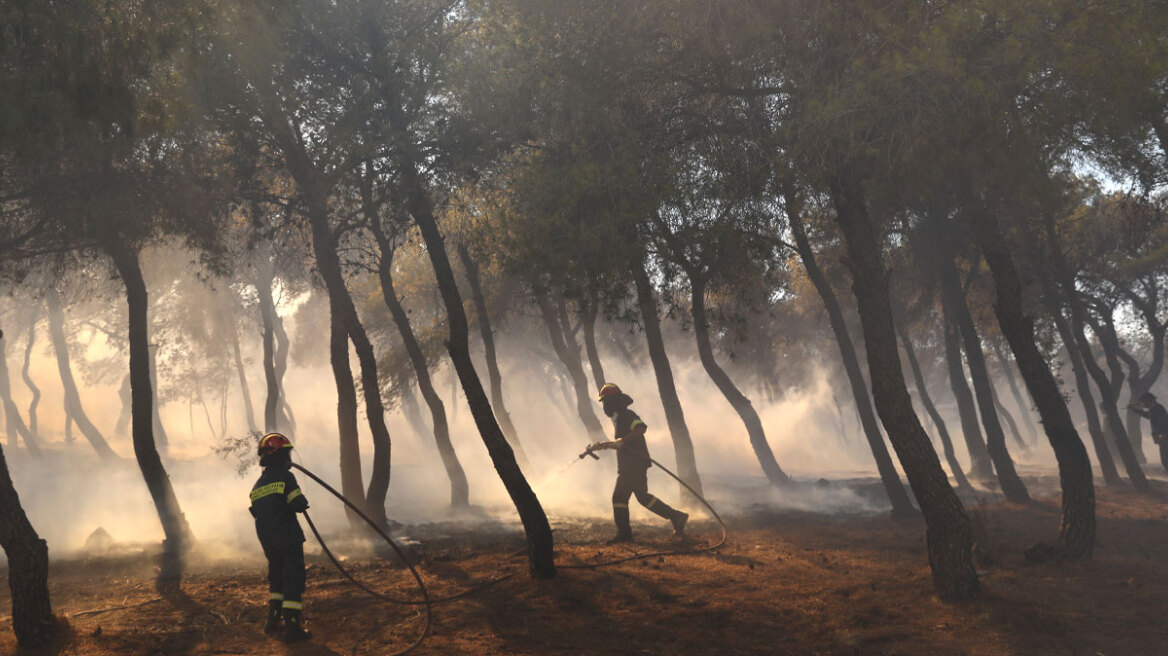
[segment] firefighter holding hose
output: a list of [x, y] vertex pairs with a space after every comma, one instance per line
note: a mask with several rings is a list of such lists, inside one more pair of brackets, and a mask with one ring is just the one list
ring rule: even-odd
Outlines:
[[291, 441], [281, 433], [268, 433], [261, 438], [257, 451], [263, 471], [250, 492], [251, 505], [249, 509], [255, 520], [257, 534], [268, 563], [269, 594], [269, 609], [263, 629], [268, 635], [277, 635], [283, 622], [283, 642], [296, 642], [310, 639], [312, 634], [303, 628], [302, 601], [306, 580], [303, 544], [306, 540], [295, 513], [305, 512], [309, 506], [291, 470]]
[[645, 436], [647, 426], [630, 407], [634, 400], [622, 392], [617, 385], [609, 383], [600, 388], [598, 401], [602, 404], [603, 412], [612, 419], [614, 427], [614, 440], [590, 445], [588, 451], [612, 449], [617, 451], [618, 475], [612, 497], [614, 518], [617, 528], [617, 534], [606, 542], [610, 544], [631, 542], [633, 538], [629, 513], [629, 500], [632, 495], [647, 509], [670, 522], [674, 530], [673, 537], [679, 539], [683, 537], [688, 514], [674, 509], [648, 492], [647, 472], [651, 464]]

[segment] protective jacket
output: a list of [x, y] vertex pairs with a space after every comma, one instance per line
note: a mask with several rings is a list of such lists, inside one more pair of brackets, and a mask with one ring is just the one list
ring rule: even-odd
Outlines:
[[618, 473], [641, 474], [651, 466], [649, 454], [645, 437], [647, 426], [634, 411], [626, 407], [616, 412], [612, 418], [614, 425], [614, 438], [620, 445], [617, 452]]
[[1154, 441], [1158, 442], [1168, 439], [1168, 412], [1163, 405], [1157, 403], [1148, 411], [1136, 408], [1133, 410], [1138, 414], [1146, 418], [1150, 419], [1152, 433]]
[[253, 487], [250, 496], [251, 502], [250, 511], [255, 520], [257, 534], [265, 550], [292, 544], [299, 545], [306, 540], [295, 513], [304, 512], [309, 506], [287, 462], [266, 466]]

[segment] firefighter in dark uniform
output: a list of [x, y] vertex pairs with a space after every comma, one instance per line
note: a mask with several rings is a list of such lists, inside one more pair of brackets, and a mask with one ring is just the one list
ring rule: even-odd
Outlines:
[[283, 640], [287, 643], [310, 639], [311, 633], [304, 630], [302, 618], [302, 597], [306, 582], [303, 544], [306, 539], [295, 514], [308, 510], [308, 503], [290, 469], [292, 444], [283, 434], [269, 432], [259, 442], [258, 453], [263, 471], [250, 493], [251, 504], [250, 511], [255, 519], [256, 531], [268, 563], [268, 575], [270, 591], [268, 615], [263, 628], [270, 636], [279, 632], [283, 620]]
[[1138, 402], [1128, 407], [1141, 416], [1150, 420], [1153, 441], [1159, 446], [1162, 466], [1168, 471], [1168, 412], [1163, 405], [1157, 403], [1156, 398], [1152, 393], [1148, 392], [1143, 394]]
[[614, 426], [614, 441], [590, 445], [589, 450], [613, 449], [617, 451], [618, 474], [612, 497], [614, 518], [617, 528], [617, 534], [609, 540], [609, 544], [633, 541], [629, 512], [629, 500], [634, 494], [640, 505], [672, 523], [675, 538], [683, 538], [688, 515], [671, 507], [648, 492], [647, 471], [651, 465], [645, 437], [647, 426], [630, 407], [634, 400], [622, 392], [616, 385], [609, 383], [600, 388], [598, 401], [602, 403], [604, 413], [612, 419]]

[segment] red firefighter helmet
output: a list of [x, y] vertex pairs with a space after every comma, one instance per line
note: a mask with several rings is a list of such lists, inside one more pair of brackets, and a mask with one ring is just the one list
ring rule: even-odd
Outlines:
[[273, 432], [265, 435], [261, 438], [257, 451], [258, 455], [262, 457], [276, 452], [282, 449], [292, 449], [293, 445], [285, 435]]
[[607, 383], [600, 388], [597, 400], [598, 402], [602, 402], [607, 397], [621, 394], [621, 389], [616, 385], [611, 383]]

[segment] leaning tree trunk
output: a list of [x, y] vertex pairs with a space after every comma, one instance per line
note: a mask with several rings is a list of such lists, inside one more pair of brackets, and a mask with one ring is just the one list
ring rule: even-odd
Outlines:
[[993, 470], [988, 450], [982, 436], [973, 396], [966, 381], [958, 335], [958, 330], [949, 312], [943, 312], [943, 323], [945, 356], [951, 389], [957, 405], [963, 434], [971, 460], [970, 476], [980, 479], [987, 480], [993, 478]]
[[767, 440], [762, 423], [750, 400], [738, 389], [730, 378], [717, 362], [713, 352], [705, 308], [705, 280], [694, 271], [690, 271], [691, 301], [694, 331], [701, 364], [713, 382], [742, 420], [746, 428], [749, 441], [766, 477], [773, 485], [782, 486], [790, 484], [791, 480], [779, 465]]
[[64, 400], [67, 412], [102, 460], [117, 460], [118, 456], [109, 446], [106, 440], [89, 418], [83, 407], [80, 395], [72, 373], [69, 350], [64, 330], [64, 316], [56, 289], [50, 287], [46, 292], [49, 331], [63, 388]]
[[21, 437], [29, 454], [35, 457], [40, 457], [41, 453], [39, 441], [26, 425], [21, 417], [11, 394], [6, 349], [7, 341], [0, 330], [0, 401], [3, 405], [6, 422], [7, 434], [11, 444], [14, 444], [17, 434]]
[[266, 397], [264, 409], [265, 432], [277, 432], [281, 430], [281, 426], [279, 410], [281, 402], [281, 389], [276, 367], [275, 336], [276, 313], [272, 291], [274, 276], [269, 268], [255, 281], [262, 326], [262, 354], [266, 388]]
[[419, 226], [448, 315], [449, 338], [447, 347], [477, 427], [494, 465], [517, 510], [526, 533], [528, 545], [529, 571], [534, 578], [551, 578], [556, 575], [553, 535], [544, 510], [516, 462], [514, 453], [498, 424], [474, 366], [469, 349], [469, 327], [462, 301], [441, 233], [433, 213], [431, 201], [412, 161], [408, 161], [399, 169], [408, 195], [408, 210]]
[[129, 317], [128, 334], [132, 404], [132, 440], [137, 461], [159, 516], [165, 536], [162, 578], [180, 578], [182, 573], [181, 555], [189, 546], [190, 530], [156, 446], [153, 432], [154, 418], [154, 397], [151, 378], [147, 288], [141, 271], [138, 252], [122, 244], [109, 246], [108, 251], [125, 285]]
[[[657, 302], [650, 278], [642, 260], [631, 267], [635, 282], [638, 302], [644, 328], [649, 355], [654, 371], [660, 396], [674, 447], [679, 477], [699, 494], [703, 494], [701, 481], [697, 468], [694, 447], [676, 387], [660, 324]], [[690, 498], [691, 493], [683, 487], [682, 498]]]
[[167, 453], [169, 445], [169, 437], [161, 420], [160, 411], [160, 404], [158, 394], [157, 356], [159, 348], [157, 344], [148, 345], [149, 357], [150, 390], [152, 395], [151, 406], [152, 434], [163, 454]]
[[1059, 535], [1059, 550], [1063, 557], [1076, 559], [1091, 557], [1096, 534], [1095, 495], [1091, 466], [1084, 446], [1076, 430], [1068, 408], [1056, 381], [1035, 341], [1033, 317], [1026, 315], [1018, 273], [996, 218], [992, 214], [976, 211], [970, 217], [976, 239], [993, 274], [996, 294], [995, 311], [1002, 334], [1006, 337], [1031, 396], [1034, 400], [1047, 436], [1058, 462], [1062, 497], [1062, 507]]
[[30, 390], [31, 396], [28, 413], [29, 418], [28, 429], [35, 439], [39, 440], [38, 416], [37, 410], [41, 396], [41, 391], [31, 377], [30, 372], [31, 357], [35, 342], [36, 326], [38, 319], [38, 313], [34, 311], [30, 323], [21, 374], [26, 387]]
[[553, 350], [570, 375], [573, 384], [578, 415], [592, 441], [600, 441], [605, 439], [603, 428], [593, 411], [594, 397], [590, 390], [579, 351], [579, 347], [567, 331], [568, 327], [562, 324], [545, 293], [532, 290], [542, 318], [548, 330]]
[[18, 645], [26, 650], [50, 643], [59, 628], [52, 612], [48, 584], [48, 571], [49, 563], [47, 543], [38, 535], [25, 514], [10, 476], [3, 448], [0, 446], [0, 544], [7, 557], [13, 628]]
[[995, 340], [993, 344], [994, 352], [1011, 392], [1011, 394], [1022, 417], [1030, 443], [1035, 443], [1037, 439], [1037, 431], [1031, 417], [1032, 403], [1028, 404], [1024, 400], [1011, 369], [1011, 364], [1002, 351], [1000, 344]]
[[978, 407], [985, 432], [987, 448], [1003, 493], [1008, 500], [1017, 503], [1028, 503], [1031, 499], [1025, 485], [1017, 473], [1005, 441], [1005, 434], [996, 411], [993, 391], [976, 327], [966, 304], [953, 260], [945, 253], [938, 259], [941, 293], [946, 316], [952, 318], [963, 341], [965, 355], [974, 387]]
[[599, 390], [607, 381], [599, 355], [595, 335], [595, 325], [597, 318], [597, 308], [593, 302], [582, 302], [581, 307], [581, 316], [583, 327], [583, 335], [585, 348], [596, 389]]
[[923, 375], [911, 341], [904, 333], [900, 331], [900, 337], [921, 402], [935, 427], [943, 447], [943, 451], [959, 489], [971, 490], [972, 486], [966, 477], [956, 456], [952, 440], [942, 417], [933, 402]]
[[1026, 442], [1019, 429], [1017, 422], [1011, 413], [1002, 402], [995, 389], [993, 397], [994, 403], [999, 415], [1006, 423], [1011, 435], [1019, 448], [1025, 452], [1029, 452], [1029, 446]]
[[469, 285], [484, 349], [492, 407], [501, 429], [515, 453], [519, 463], [523, 466], [527, 461], [526, 455], [518, 438], [517, 432], [504, 402], [501, 373], [498, 363], [496, 347], [485, 295], [481, 281], [478, 264], [474, 260], [465, 244], [458, 244], [458, 251]]
[[444, 404], [434, 388], [425, 356], [413, 330], [406, 312], [395, 290], [392, 277], [393, 246], [375, 222], [379, 220], [376, 216], [369, 216], [370, 226], [379, 245], [380, 257], [377, 270], [383, 298], [397, 329], [414, 370], [419, 390], [431, 413], [434, 440], [451, 486], [451, 507], [464, 508], [469, 506], [469, 488], [466, 476], [452, 444]]
[[276, 312], [273, 305], [271, 318], [275, 339], [275, 352], [274, 356], [275, 378], [276, 384], [279, 391], [279, 408], [278, 412], [279, 422], [285, 429], [292, 432], [296, 432], [296, 423], [293, 411], [283, 387], [284, 378], [288, 368], [288, 361], [290, 349], [290, 340], [285, 329], [283, 320]]
[[904, 379], [898, 354], [885, 266], [882, 260], [882, 242], [868, 216], [860, 181], [848, 173], [842, 173], [831, 181], [831, 193], [846, 246], [846, 261], [851, 274], [864, 336], [876, 409], [903, 467], [926, 522], [927, 551], [935, 588], [943, 600], [957, 601], [971, 599], [978, 592], [978, 577], [972, 562], [972, 528], [964, 507], [950, 485], [928, 437], [915, 414]]
[[786, 197], [787, 212], [796, 247], [808, 277], [817, 291], [827, 313], [851, 389], [860, 423], [874, 458], [885, 491], [892, 505], [892, 514], [904, 517], [915, 516], [916, 512], [887, 449], [874, 411], [872, 407], [867, 384], [848, 329], [846, 320], [834, 290], [819, 266], [803, 223], [803, 218], [797, 199], [788, 193]]
[[242, 399], [249, 431], [253, 433], [257, 431], [257, 427], [251, 395], [241, 351], [241, 346], [237, 327], [233, 316], [229, 309], [223, 307], [223, 322], [225, 331], [231, 342], [233, 356], [241, 391]]
[[130, 376], [128, 372], [123, 378], [118, 394], [121, 408], [115, 429], [115, 435], [124, 436], [130, 422], [132, 415], [132, 400]]

